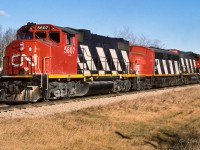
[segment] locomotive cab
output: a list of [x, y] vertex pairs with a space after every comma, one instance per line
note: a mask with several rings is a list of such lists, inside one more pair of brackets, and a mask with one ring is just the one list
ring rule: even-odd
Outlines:
[[13, 41], [5, 50], [4, 64], [4, 73], [8, 75], [16, 75], [45, 74], [57, 74], [62, 73], [71, 74], [75, 74], [77, 69], [77, 36], [76, 32], [68, 28], [63, 28], [55, 26], [48, 24], [39, 24], [30, 23], [20, 28], [17, 32], [17, 40]]
[[[17, 32], [17, 40], [15, 40], [6, 47], [4, 61], [3, 71], [3, 75], [1, 77], [2, 81], [0, 84], [0, 101], [35, 101], [42, 97], [42, 98], [46, 98], [46, 92], [49, 88], [48, 81], [49, 76], [52, 75], [56, 76], [59, 74], [77, 74], [77, 43], [78, 45], [77, 37], [78, 37], [77, 33], [69, 28], [65, 28], [51, 25], [52, 24], [39, 24], [29, 23], [26, 25], [21, 27]], [[62, 86], [65, 88], [66, 92], [66, 86]], [[55, 89], [55, 94], [57, 91]]]

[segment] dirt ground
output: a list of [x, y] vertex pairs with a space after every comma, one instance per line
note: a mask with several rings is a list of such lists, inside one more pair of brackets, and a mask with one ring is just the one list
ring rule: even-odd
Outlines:
[[185, 90], [168, 92], [161, 95], [157, 95], [138, 99], [131, 101], [124, 101], [106, 106], [89, 108], [68, 113], [62, 113], [34, 118], [5, 119], [0, 121], [0, 149], [31, 149], [36, 150], [40, 149], [51, 150], [57, 149], [76, 150], [84, 149], [91, 150], [98, 149], [107, 150], [126, 150], [131, 149], [135, 150], [172, 149], [191, 149], [193, 150], [200, 149], [200, 93], [199, 87], [193, 87]]

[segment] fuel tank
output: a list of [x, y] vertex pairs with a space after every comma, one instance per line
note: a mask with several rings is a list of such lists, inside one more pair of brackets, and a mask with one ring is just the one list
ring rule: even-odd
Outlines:
[[86, 82], [79, 87], [78, 87], [76, 92], [76, 96], [94, 95], [99, 94], [110, 93], [112, 91], [114, 84], [114, 82], [110, 81], [93, 81], [91, 82]]

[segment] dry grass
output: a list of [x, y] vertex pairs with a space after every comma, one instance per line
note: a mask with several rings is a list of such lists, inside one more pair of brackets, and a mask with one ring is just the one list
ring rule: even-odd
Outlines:
[[120, 103], [102, 107], [86, 109], [70, 113], [60, 114], [56, 114], [52, 116], [30, 119], [24, 119], [2, 120], [0, 126], [0, 145], [1, 149], [72, 149], [85, 149], [89, 150], [98, 149], [121, 149], [142, 149], [146, 150], [157, 149], [166, 149], [170, 148], [175, 149], [200, 149], [200, 96], [198, 88], [192, 88], [181, 91], [175, 91], [161, 95], [143, 98], [137, 100], [120, 102]]

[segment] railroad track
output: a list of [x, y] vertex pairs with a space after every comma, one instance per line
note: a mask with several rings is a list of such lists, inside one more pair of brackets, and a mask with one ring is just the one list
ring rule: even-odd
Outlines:
[[[31, 103], [17, 104], [12, 104], [10, 105], [2, 103], [0, 105], [0, 113], [4, 113], [13, 111], [18, 110], [25, 110], [29, 108], [35, 108], [47, 106], [51, 106], [61, 104], [76, 102], [85, 101], [95, 99], [103, 98], [114, 97], [125, 95], [133, 94], [144, 93], [155, 91], [159, 91], [169, 89], [173, 89], [180, 88], [180, 85], [175, 87], [167, 87], [163, 88], [153, 89], [142, 91], [133, 91], [117, 93], [113, 93], [101, 95], [88, 96], [84, 97], [78, 97], [67, 99], [58, 100], [54, 100], [42, 102]], [[185, 85], [181, 86], [182, 87], [192, 87], [198, 84], [193, 84], [189, 85]]]

